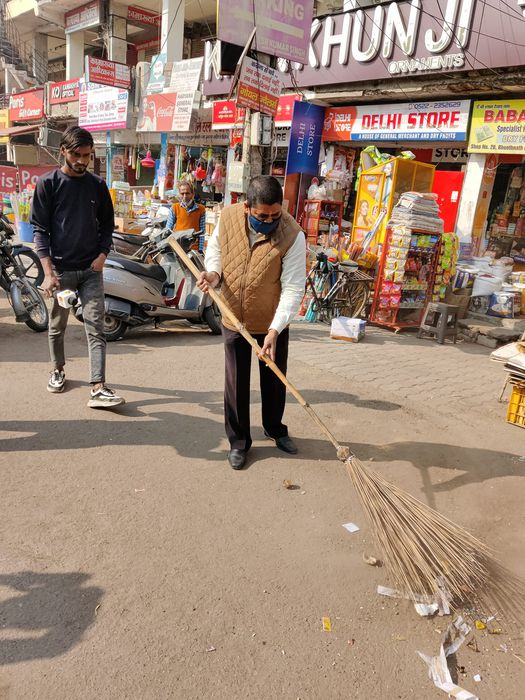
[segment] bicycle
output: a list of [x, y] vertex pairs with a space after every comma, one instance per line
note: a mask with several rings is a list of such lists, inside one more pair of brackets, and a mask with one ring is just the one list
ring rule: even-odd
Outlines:
[[313, 322], [318, 321], [330, 323], [333, 318], [342, 316], [357, 318], [363, 313], [369, 300], [370, 288], [373, 278], [358, 269], [357, 263], [352, 260], [333, 263], [329, 261], [325, 253], [318, 253], [316, 265], [312, 268], [307, 276], [305, 294], [301, 308], [304, 312], [305, 321]]

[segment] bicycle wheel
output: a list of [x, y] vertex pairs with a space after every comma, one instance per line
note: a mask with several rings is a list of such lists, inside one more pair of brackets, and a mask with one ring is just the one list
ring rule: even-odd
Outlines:
[[330, 302], [326, 307], [326, 321], [331, 322], [332, 318], [343, 316], [353, 318], [357, 318], [361, 315], [365, 308], [368, 300], [368, 285], [364, 282], [357, 282], [348, 279], [340, 281], [340, 285]]
[[367, 282], [356, 282], [348, 281], [346, 285], [348, 304], [348, 315], [353, 318], [357, 318], [360, 317], [364, 310], [368, 301], [369, 289]]

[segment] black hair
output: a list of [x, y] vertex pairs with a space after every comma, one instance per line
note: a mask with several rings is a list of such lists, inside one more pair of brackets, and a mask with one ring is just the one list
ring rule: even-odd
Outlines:
[[283, 193], [282, 188], [279, 182], [275, 177], [266, 175], [260, 175], [253, 178], [250, 182], [247, 192], [246, 200], [249, 207], [252, 207], [258, 204], [270, 205], [277, 204], [282, 204], [283, 200]]
[[60, 146], [65, 148], [68, 151], [74, 150], [83, 146], [88, 146], [93, 148], [94, 144], [92, 135], [89, 131], [77, 126], [71, 126], [63, 134], [60, 142]]

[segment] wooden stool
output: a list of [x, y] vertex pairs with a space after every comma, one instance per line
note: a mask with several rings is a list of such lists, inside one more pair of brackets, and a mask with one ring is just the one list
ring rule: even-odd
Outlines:
[[457, 339], [457, 316], [459, 307], [443, 303], [438, 303], [432, 302], [427, 305], [418, 333], [418, 338], [421, 338], [425, 334], [433, 335], [439, 344], [443, 344], [446, 337], [452, 336], [455, 344]]

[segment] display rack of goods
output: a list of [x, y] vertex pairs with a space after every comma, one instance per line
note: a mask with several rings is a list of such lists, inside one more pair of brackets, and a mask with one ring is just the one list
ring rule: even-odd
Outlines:
[[372, 322], [399, 330], [403, 328], [419, 327], [425, 307], [433, 299], [436, 270], [442, 247], [440, 234], [413, 229], [401, 224], [388, 227], [379, 268], [377, 282], [370, 317]]
[[309, 243], [313, 245], [320, 245], [324, 247], [337, 247], [341, 230], [343, 202], [324, 200], [306, 200], [304, 204], [304, 215], [302, 224], [307, 236]]

